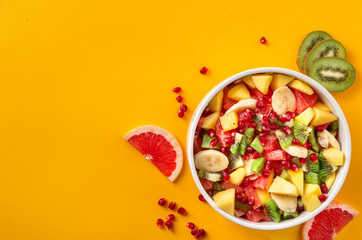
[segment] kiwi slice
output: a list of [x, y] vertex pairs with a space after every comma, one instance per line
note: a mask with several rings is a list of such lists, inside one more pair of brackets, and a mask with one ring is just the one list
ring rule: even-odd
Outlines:
[[290, 219], [298, 217], [298, 212], [284, 212], [283, 215], [283, 219]]
[[306, 57], [304, 65], [304, 73], [305, 73], [310, 76], [310, 71], [312, 66], [315, 61], [321, 58], [328, 57], [342, 58], [345, 59], [346, 57], [346, 51], [342, 44], [339, 42], [335, 40], [329, 39], [331, 40], [325, 40], [317, 44]]
[[317, 152], [319, 152], [320, 147], [317, 140], [316, 134], [314, 128], [314, 126], [310, 125], [309, 124], [309, 128], [311, 128], [312, 129], [308, 137], [308, 141], [312, 144], [312, 149]]
[[337, 119], [336, 121], [332, 122], [327, 128], [328, 131], [335, 137], [337, 136], [339, 128], [339, 124]]
[[309, 156], [311, 155], [309, 154], [316, 153], [310, 150], [308, 150], [308, 157], [307, 157], [305, 165], [303, 167], [303, 171], [307, 172], [311, 172], [316, 173], [318, 174], [320, 170], [320, 166], [319, 161], [317, 162], [312, 162]]
[[263, 151], [264, 150], [262, 145], [261, 142], [259, 135], [257, 135], [254, 139], [252, 143], [250, 145], [251, 147], [257, 151], [257, 152], [262, 153]]
[[295, 120], [293, 124], [294, 124], [294, 135], [297, 140], [302, 143], [305, 144], [309, 135], [312, 130], [312, 129], [299, 122]]
[[286, 180], [288, 181], [292, 178], [291, 177], [288, 173], [286, 169], [283, 169], [280, 175], [280, 177], [281, 177]]
[[270, 119], [269, 122], [270, 120], [270, 124], [275, 124], [279, 127], [277, 128], [283, 128], [284, 126], [284, 124], [280, 121], [278, 116], [277, 115], [275, 119]]
[[302, 168], [302, 163], [301, 165], [300, 161], [298, 157], [293, 157], [291, 163], [295, 163], [298, 167], [298, 168]]
[[245, 212], [250, 210], [252, 209], [247, 203], [243, 203], [239, 200], [235, 200], [235, 208], [239, 209], [240, 210]]
[[255, 174], [260, 174], [260, 173], [264, 167], [264, 166], [266, 159], [262, 157], [260, 158], [254, 159], [252, 162], [250, 170], [252, 172]]
[[234, 143], [230, 146], [230, 152], [234, 154], [236, 154], [238, 152], [241, 141], [243, 137], [243, 135], [239, 133], [236, 133], [235, 135], [235, 139]]
[[324, 181], [334, 172], [334, 168], [322, 154], [318, 154], [319, 164], [319, 169], [320, 167], [319, 174], [320, 178], [322, 182], [326, 182]]
[[255, 129], [253, 128], [249, 128], [245, 130], [244, 134], [239, 147], [239, 153], [242, 155], [244, 155], [246, 150], [246, 148], [251, 142], [254, 135]]
[[213, 188], [217, 191], [222, 191], [225, 190], [221, 187], [221, 183], [219, 182], [214, 182], [213, 184]]
[[218, 173], [211, 173], [201, 170], [200, 170], [198, 174], [199, 177], [209, 180], [213, 182], [221, 181], [222, 179], [222, 175]]
[[275, 201], [271, 198], [269, 199], [268, 199], [264, 207], [264, 211], [268, 217], [269, 217], [275, 222], [279, 223], [281, 220], [281, 215], [278, 206]]
[[260, 133], [262, 130], [262, 123], [261, 121], [263, 116], [262, 114], [258, 114], [258, 113], [254, 115], [253, 120], [256, 124], [256, 128]]
[[279, 144], [280, 145], [283, 150], [291, 145], [294, 138], [293, 132], [292, 134], [286, 135], [283, 131], [279, 130], [276, 130], [275, 135], [277, 137]]
[[202, 148], [213, 149], [221, 149], [220, 143], [218, 143], [215, 147], [211, 147], [210, 144], [213, 139], [217, 139], [217, 137], [211, 137], [207, 134], [209, 133], [205, 133], [203, 136], [202, 144], [201, 146]]
[[353, 66], [347, 60], [339, 58], [327, 57], [315, 61], [311, 69], [310, 74], [311, 78], [312, 78], [319, 83], [329, 91], [334, 92], [338, 92], [343, 91], [350, 87], [354, 83], [355, 79], [355, 70]]
[[229, 166], [228, 164], [229, 171], [231, 171], [240, 167], [244, 165], [243, 159], [242, 158], [240, 154], [239, 153], [233, 154], [232, 153], [228, 156], [229, 162]]
[[320, 182], [320, 179], [318, 174], [313, 172], [309, 172], [305, 173], [305, 182], [311, 184], [318, 184], [319, 186]]
[[310, 33], [304, 38], [304, 39], [299, 49], [298, 55], [297, 58], [297, 64], [301, 72], [305, 71], [304, 70], [304, 61], [307, 55], [316, 44], [324, 40], [328, 39], [332, 39], [332, 36], [327, 33], [323, 31], [314, 31]]

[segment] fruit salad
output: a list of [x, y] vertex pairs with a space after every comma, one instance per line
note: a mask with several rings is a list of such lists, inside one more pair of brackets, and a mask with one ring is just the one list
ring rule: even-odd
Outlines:
[[309, 85], [291, 76], [279, 74], [266, 73], [243, 77], [230, 84], [214, 96], [205, 109], [198, 123], [194, 140], [194, 158], [195, 164], [201, 184], [214, 201], [217, 207], [233, 216], [247, 219], [253, 222], [266, 221], [279, 222], [283, 220], [297, 217], [302, 211], [315, 211], [328, 197], [328, 192], [331, 188], [335, 179], [338, 167], [344, 165], [344, 155], [338, 140], [338, 117], [332, 113], [328, 106], [319, 100], [317, 94]]

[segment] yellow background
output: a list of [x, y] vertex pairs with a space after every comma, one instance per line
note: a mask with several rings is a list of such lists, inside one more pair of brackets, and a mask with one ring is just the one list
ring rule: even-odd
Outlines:
[[[297, 70], [296, 57], [298, 47], [305, 35], [312, 30], [324, 30], [343, 43], [348, 53], [348, 58], [357, 70], [357, 79], [353, 87], [343, 93], [333, 94], [343, 109], [352, 132], [353, 155], [349, 174], [337, 200], [349, 203], [362, 212], [361, 173], [361, 118], [362, 86], [360, 77], [362, 65], [362, 31], [360, 27], [361, 1], [290, 1], [162, 0], [157, 1], [123, 0], [83, 1], [1, 0], [0, 8], [0, 240], [63, 240], [164, 239], [193, 239], [185, 225], [188, 220], [207, 230], [208, 239], [298, 239], [300, 227], [274, 232], [250, 230], [230, 222], [197, 199], [198, 192], [186, 163], [177, 182], [171, 183], [121, 137], [133, 127], [145, 124], [156, 124], [176, 134], [185, 150], [186, 132], [192, 112], [205, 94], [216, 84], [227, 77], [243, 70], [264, 66], [277, 66]], [[188, 217], [177, 217], [175, 231], [160, 230], [156, 226], [156, 218], [165, 218], [169, 211], [156, 205], [160, 197], [174, 200], [189, 211]], [[341, 232], [337, 239], [357, 239], [361, 234], [362, 217], [358, 217]], [[189, 109], [184, 120], [177, 117], [178, 104], [171, 89], [180, 85]], [[201, 75], [198, 70], [205, 65], [211, 70], [205, 75]], [[259, 40], [263, 35], [268, 39], [268, 45], [259, 44]]]

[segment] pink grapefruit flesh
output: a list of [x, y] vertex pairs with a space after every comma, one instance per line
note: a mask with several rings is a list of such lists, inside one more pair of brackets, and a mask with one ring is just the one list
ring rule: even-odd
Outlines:
[[183, 161], [183, 153], [180, 145], [176, 138], [169, 132], [163, 128], [151, 125], [144, 125], [146, 126], [141, 126], [130, 131], [125, 135], [124, 139], [126, 140], [134, 147], [145, 156], [147, 160], [151, 161], [169, 180], [173, 182], [177, 177], [182, 169]]
[[360, 213], [348, 205], [341, 203], [331, 203], [328, 207], [315, 217], [303, 224], [302, 229], [301, 235], [303, 240], [329, 240], [334, 238], [340, 230], [344, 227], [354, 218]]

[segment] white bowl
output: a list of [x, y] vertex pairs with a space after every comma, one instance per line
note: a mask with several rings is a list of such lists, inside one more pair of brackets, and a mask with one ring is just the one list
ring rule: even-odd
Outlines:
[[[193, 115], [189, 126], [187, 140], [187, 155], [191, 172], [197, 186], [208, 203], [219, 213], [226, 218], [233, 222], [248, 228], [263, 230], [276, 230], [288, 228], [301, 224], [314, 217], [329, 205], [336, 196], [341, 188], [347, 175], [350, 163], [351, 155], [351, 139], [348, 124], [344, 115], [339, 105], [330, 93], [322, 86], [317, 82], [305, 75], [295, 71], [287, 69], [274, 67], [266, 67], [262, 68], [257, 68], [241, 72], [230, 77], [221, 82], [212, 89], [200, 102]], [[339, 168], [333, 185], [328, 194], [328, 198], [319, 208], [312, 212], [303, 211], [298, 217], [288, 220], [284, 220], [279, 223], [271, 222], [262, 222], [256, 223], [243, 219], [232, 216], [216, 207], [211, 197], [206, 192], [199, 181], [194, 162], [193, 144], [196, 127], [200, 117], [203, 111], [213, 97], [226, 86], [236, 80], [249, 75], [257, 74], [260, 73], [279, 73], [292, 76], [306, 83], [316, 91], [319, 97], [332, 111], [339, 119], [339, 142], [344, 153], [345, 157], [345, 162], [343, 166]]]

